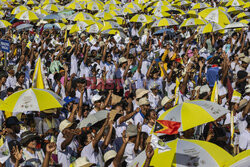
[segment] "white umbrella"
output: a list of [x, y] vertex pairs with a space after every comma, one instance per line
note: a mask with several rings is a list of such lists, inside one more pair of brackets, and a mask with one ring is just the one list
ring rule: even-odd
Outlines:
[[240, 28], [245, 28], [246, 27], [247, 29], [248, 25], [247, 24], [239, 22], [236, 22], [229, 24], [225, 26], [225, 29], [229, 29]]

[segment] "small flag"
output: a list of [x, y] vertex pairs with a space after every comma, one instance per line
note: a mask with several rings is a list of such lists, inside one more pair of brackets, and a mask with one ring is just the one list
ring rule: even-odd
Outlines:
[[34, 39], [37, 44], [41, 43], [40, 42], [40, 38], [38, 34], [36, 34]]
[[175, 100], [174, 104], [175, 106], [178, 102], [179, 98], [179, 88], [180, 82], [178, 78], [176, 78], [176, 82], [175, 95]]
[[41, 59], [39, 56], [36, 64], [35, 70], [33, 75], [32, 88], [47, 89], [49, 88], [48, 85], [46, 78], [43, 71]]
[[6, 160], [10, 157], [10, 153], [7, 140], [6, 140], [4, 144], [0, 147], [0, 162], [1, 164], [5, 163]]
[[210, 101], [218, 103], [218, 91], [217, 82], [216, 80], [212, 91], [211, 98], [211, 100]]
[[162, 133], [170, 135], [177, 134], [178, 134], [178, 129], [180, 128], [181, 124], [182, 123], [166, 120], [157, 120], [156, 123], [154, 131], [156, 133]]
[[26, 46], [26, 47], [30, 49], [31, 47], [31, 41], [29, 41]]
[[232, 110], [231, 113], [230, 121], [231, 127], [231, 144], [233, 148], [234, 146], [234, 141], [233, 143], [234, 135], [234, 115]]
[[232, 97], [231, 102], [235, 103], [239, 103], [241, 98], [241, 93], [237, 92], [239, 91], [234, 90], [233, 93]]
[[89, 42], [93, 45], [95, 45], [97, 41], [96, 40], [92, 35], [90, 35], [89, 40]]
[[67, 41], [67, 45], [65, 46], [70, 47], [68, 46], [72, 47], [72, 45], [69, 39]]

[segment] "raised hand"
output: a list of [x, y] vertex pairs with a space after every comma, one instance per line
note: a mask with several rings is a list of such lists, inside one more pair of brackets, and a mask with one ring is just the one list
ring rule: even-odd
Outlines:
[[129, 139], [129, 135], [126, 135], [126, 130], [124, 130], [122, 134], [122, 137], [123, 143], [128, 143]]
[[56, 143], [52, 142], [53, 143], [48, 143], [46, 146], [46, 152], [51, 153], [55, 151], [56, 149]]
[[154, 153], [153, 147], [152, 147], [150, 143], [148, 143], [146, 150], [146, 155], [148, 159], [151, 159], [153, 157]]
[[18, 161], [22, 159], [22, 151], [23, 153], [22, 149], [20, 150], [19, 150], [17, 145], [13, 147], [12, 152], [16, 160]]
[[137, 125], [137, 129], [138, 133], [140, 133], [142, 129], [142, 126], [139, 122]]

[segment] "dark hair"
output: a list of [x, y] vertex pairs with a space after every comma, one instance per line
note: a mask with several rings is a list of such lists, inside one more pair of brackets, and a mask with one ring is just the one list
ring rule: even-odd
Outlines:
[[16, 75], [16, 79], [18, 80], [21, 76], [25, 76], [25, 73], [21, 72], [18, 72]]
[[7, 92], [14, 92], [14, 89], [12, 87], [8, 87], [10, 88], [7, 88]]
[[60, 81], [61, 77], [62, 77], [60, 73], [56, 73], [54, 76], [54, 80], [56, 81]]

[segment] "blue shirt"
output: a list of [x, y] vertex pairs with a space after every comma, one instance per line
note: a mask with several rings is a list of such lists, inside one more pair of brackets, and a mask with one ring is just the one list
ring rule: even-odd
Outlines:
[[213, 87], [216, 80], [217, 81], [219, 78], [219, 73], [218, 75], [219, 69], [218, 67], [212, 67], [208, 69], [207, 72], [207, 80], [209, 84], [210, 87]]

